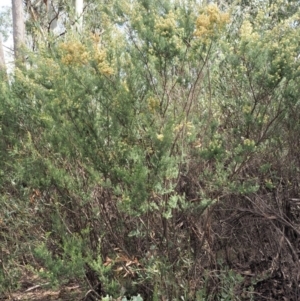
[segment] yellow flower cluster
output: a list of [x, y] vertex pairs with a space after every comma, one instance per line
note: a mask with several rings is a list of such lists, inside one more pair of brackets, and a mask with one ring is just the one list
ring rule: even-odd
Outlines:
[[97, 64], [97, 67], [100, 73], [107, 75], [111, 75], [114, 73], [112, 68], [109, 65], [106, 60], [106, 53], [105, 51], [100, 49], [96, 49], [94, 54], [94, 58]]
[[207, 38], [221, 30], [225, 25], [229, 22], [230, 18], [228, 13], [224, 13], [220, 12], [219, 8], [214, 4], [211, 4], [206, 7], [205, 8], [203, 13], [197, 18], [196, 23], [196, 27], [195, 36]]
[[250, 139], [244, 139], [243, 144], [249, 147], [254, 147], [255, 145], [255, 141]]
[[241, 38], [245, 38], [251, 35], [253, 30], [251, 23], [247, 20], [245, 20], [242, 25], [240, 29], [240, 34]]
[[91, 39], [93, 43], [93, 52], [92, 59], [96, 61], [97, 67], [100, 72], [101, 73], [107, 75], [111, 75], [113, 74], [113, 70], [109, 65], [106, 60], [106, 51], [100, 48], [101, 38], [101, 36], [96, 34], [92, 34], [91, 37]]
[[156, 19], [155, 30], [162, 36], [169, 37], [173, 35], [173, 32], [176, 28], [176, 23], [175, 16], [173, 12], [169, 12], [165, 17], [160, 17]]
[[251, 113], [252, 109], [252, 106], [248, 105], [244, 105], [242, 109], [242, 110], [244, 114], [248, 114]]
[[163, 141], [164, 137], [164, 135], [162, 134], [157, 134], [156, 136], [159, 141]]
[[148, 107], [151, 113], [154, 113], [159, 107], [159, 102], [160, 104], [159, 100], [151, 96], [147, 99], [148, 105]]
[[60, 47], [63, 53], [62, 59], [62, 63], [66, 65], [84, 65], [88, 63], [89, 59], [89, 54], [84, 45], [81, 43], [77, 41], [67, 41], [69, 42], [61, 43]]
[[244, 20], [244, 21], [241, 26], [240, 31], [240, 35], [242, 40], [250, 40], [254, 41], [258, 38], [258, 34], [254, 32], [253, 33], [253, 29], [252, 25], [249, 20]]
[[43, 67], [45, 67], [47, 71], [47, 78], [51, 80], [53, 79], [57, 79], [60, 75], [60, 71], [59, 64], [51, 58], [44, 58], [42, 61]]
[[61, 44], [60, 48], [62, 52], [62, 56], [61, 60], [64, 65], [80, 66], [85, 65], [92, 61], [96, 62], [97, 68], [100, 73], [105, 75], [109, 75], [113, 74], [113, 70], [110, 66], [106, 60], [106, 51], [99, 48], [100, 37], [92, 36], [93, 48], [90, 52], [86, 47], [86, 46], [78, 41], [68, 41]]
[[192, 122], [183, 122], [185, 123], [181, 123], [175, 126], [174, 129], [175, 132], [179, 132], [183, 129], [186, 128], [187, 130], [187, 134], [188, 136], [192, 135], [192, 131], [194, 130], [194, 124], [193, 126]]

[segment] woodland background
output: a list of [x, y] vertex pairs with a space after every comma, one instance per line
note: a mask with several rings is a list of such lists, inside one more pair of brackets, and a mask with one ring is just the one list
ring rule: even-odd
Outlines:
[[[300, 51], [299, 2], [291, 0], [258, 1], [252, 0], [206, 2], [193, 0], [120, 0], [60, 1], [13, 0], [13, 27], [15, 47], [14, 68], [7, 67], [1, 53], [0, 112], [0, 292], [9, 297], [16, 291], [22, 292], [36, 284], [57, 290], [78, 283], [85, 300], [100, 300], [105, 297], [138, 300], [248, 300], [299, 300], [300, 176], [300, 81]], [[8, 32], [7, 18], [2, 13], [1, 32]]]

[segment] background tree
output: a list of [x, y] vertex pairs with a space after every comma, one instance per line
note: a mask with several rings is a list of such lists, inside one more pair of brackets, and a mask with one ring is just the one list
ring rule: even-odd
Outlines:
[[16, 60], [20, 60], [21, 58], [20, 48], [25, 45], [25, 28], [23, 6], [23, 1], [21, 0], [12, 0], [12, 6], [13, 26], [14, 50], [15, 58]]
[[4, 55], [3, 47], [2, 42], [2, 38], [0, 34], [0, 68], [2, 72], [6, 72], [5, 58]]
[[76, 19], [77, 17], [76, 23], [78, 23], [78, 25], [77, 26], [79, 31], [83, 30], [82, 29], [83, 15], [82, 17], [83, 11], [83, 0], [76, 0], [75, 3], [75, 7]]

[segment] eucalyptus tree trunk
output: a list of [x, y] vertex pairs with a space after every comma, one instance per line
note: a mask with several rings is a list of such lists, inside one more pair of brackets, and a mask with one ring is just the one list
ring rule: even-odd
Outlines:
[[0, 34], [0, 73], [2, 73], [6, 72], [6, 68], [4, 54], [2, 42], [2, 38]]
[[22, 59], [21, 56], [20, 48], [25, 44], [25, 25], [24, 20], [23, 5], [23, 1], [21, 0], [12, 0], [12, 5], [13, 25], [13, 31], [14, 47], [14, 51], [15, 59], [18, 60]]
[[55, 7], [53, 1], [54, 0], [48, 0], [47, 3], [47, 9], [49, 25], [50, 30], [52, 31], [56, 29], [59, 15], [58, 9], [58, 7], [56, 12]]
[[83, 14], [83, 0], [75, 0], [75, 6], [76, 22], [76, 28], [79, 32], [80, 31], [82, 30]]

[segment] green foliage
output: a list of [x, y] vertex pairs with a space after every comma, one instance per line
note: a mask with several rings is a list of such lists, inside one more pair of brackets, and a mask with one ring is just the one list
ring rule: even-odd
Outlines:
[[[210, 294], [217, 300], [234, 300], [238, 286], [242, 287], [244, 279], [237, 272], [217, 263], [216, 251], [223, 243], [223, 236], [210, 234], [221, 230], [219, 215], [242, 203], [243, 211], [254, 212], [242, 202], [275, 189], [278, 182], [291, 183], [298, 171], [290, 169], [286, 162], [297, 162], [299, 146], [295, 139], [299, 134], [299, 71], [298, 14], [283, 11], [280, 0], [274, 4], [256, 3], [255, 12], [243, 13], [238, 5], [225, 12], [214, 5], [202, 7], [195, 1], [182, 1], [113, 1], [108, 6], [94, 2], [87, 9], [86, 36], [80, 37], [74, 32], [45, 45], [40, 42], [37, 52], [27, 52], [28, 64], [16, 69], [10, 83], [2, 83], [0, 87], [1, 149], [0, 155], [1, 173], [1, 238], [5, 243], [2, 258], [5, 269], [0, 275], [0, 284], [9, 288], [18, 276], [16, 271], [11, 273], [9, 282], [5, 271], [14, 264], [12, 257], [20, 258], [22, 252], [30, 252], [26, 260], [38, 275], [57, 285], [72, 279], [84, 281], [87, 267], [94, 271], [108, 296], [130, 295], [131, 300], [194, 300], [208, 300]], [[101, 17], [102, 34], [90, 33], [98, 25], [96, 15]], [[18, 246], [14, 252], [6, 253], [12, 244]], [[259, 211], [260, 216], [268, 216], [265, 212]], [[90, 288], [95, 285], [87, 278]], [[212, 291], [211, 282], [216, 286]], [[235, 200], [234, 205], [226, 205]]]
[[45, 243], [40, 244], [34, 249], [33, 253], [36, 259], [41, 261], [42, 268], [38, 272], [41, 277], [46, 279], [50, 281], [52, 285], [56, 285], [61, 284], [60, 279], [65, 278], [65, 281], [69, 281], [69, 279], [75, 279], [83, 275], [85, 260], [83, 257], [83, 246], [82, 239], [73, 235], [76, 237], [63, 237], [62, 245], [61, 246], [62, 252], [62, 256], [59, 255], [53, 256], [47, 247]]
[[[143, 301], [143, 298], [138, 294], [137, 296], [133, 296], [129, 299], [125, 297], [122, 298], [121, 301]], [[103, 301], [111, 301], [113, 300], [112, 297], [111, 297], [107, 295], [107, 296], [104, 297], [100, 300]]]
[[122, 301], [128, 301], [126, 300], [135, 301], [143, 301], [143, 299], [139, 294], [136, 296], [134, 296], [129, 299], [125, 298], [122, 298]]
[[[232, 270], [226, 270], [219, 273], [209, 275], [209, 272], [205, 277], [206, 286], [202, 289], [197, 291], [196, 296], [197, 300], [206, 300], [208, 301], [212, 300], [231, 301], [250, 300], [254, 300], [253, 287], [245, 288], [237, 294], [236, 289], [245, 281], [243, 276], [237, 273]], [[214, 289], [209, 287], [209, 283], [212, 277], [216, 281], [220, 281], [220, 287], [219, 291], [214, 290]]]

